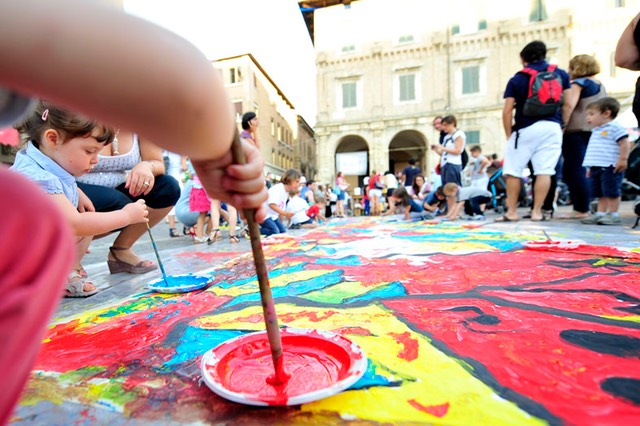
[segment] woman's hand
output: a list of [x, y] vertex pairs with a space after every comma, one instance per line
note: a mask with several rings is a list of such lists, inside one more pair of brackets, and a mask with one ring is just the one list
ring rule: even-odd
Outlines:
[[125, 188], [129, 189], [129, 193], [134, 197], [138, 197], [142, 195], [147, 195], [153, 188], [155, 181], [155, 177], [153, 173], [153, 167], [149, 161], [141, 161], [132, 169], [128, 176], [125, 184]]
[[267, 191], [263, 174], [264, 162], [257, 148], [250, 143], [242, 140], [242, 147], [245, 154], [246, 164], [242, 165], [234, 164], [231, 151], [227, 152], [223, 157], [215, 160], [192, 160], [192, 163], [201, 182], [206, 189], [211, 198], [227, 202], [239, 209], [256, 209], [255, 220], [261, 223], [266, 217], [266, 209], [263, 205], [267, 198]]

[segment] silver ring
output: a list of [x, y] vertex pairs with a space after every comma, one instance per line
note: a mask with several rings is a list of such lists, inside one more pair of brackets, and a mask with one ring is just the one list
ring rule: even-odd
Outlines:
[[142, 183], [144, 184], [142, 185], [149, 186], [150, 186], [150, 183], [146, 181]]

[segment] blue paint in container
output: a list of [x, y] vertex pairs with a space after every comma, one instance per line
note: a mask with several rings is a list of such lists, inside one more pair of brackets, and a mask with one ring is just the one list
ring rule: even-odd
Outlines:
[[204, 288], [212, 281], [212, 277], [210, 276], [191, 274], [184, 274], [180, 275], [175, 275], [165, 276], [148, 284], [146, 287], [157, 292], [166, 293], [181, 293], [188, 292]]

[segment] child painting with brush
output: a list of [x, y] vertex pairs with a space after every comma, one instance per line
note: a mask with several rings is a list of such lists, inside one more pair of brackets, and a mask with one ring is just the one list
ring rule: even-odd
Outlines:
[[122, 209], [110, 212], [100, 213], [93, 211], [91, 204], [77, 186], [75, 178], [88, 172], [98, 161], [98, 154], [104, 146], [112, 142], [115, 133], [113, 129], [103, 126], [92, 120], [58, 107], [44, 100], [25, 121], [18, 126], [18, 130], [28, 141], [25, 148], [18, 152], [14, 165], [10, 169], [22, 174], [38, 184], [60, 208], [77, 236], [76, 245], [76, 265], [67, 278], [65, 297], [87, 297], [99, 292], [94, 284], [83, 276], [81, 261], [93, 237], [136, 223], [146, 222], [148, 213], [144, 200], [129, 204]]
[[[0, 26], [4, 35], [0, 39], [0, 126], [11, 126], [29, 111], [29, 97], [42, 97], [106, 123], [117, 123], [122, 128], [134, 131], [161, 147], [190, 157], [203, 184], [213, 197], [230, 202], [240, 209], [255, 209], [254, 217], [259, 222], [265, 218], [267, 208], [261, 205], [267, 198], [263, 175], [264, 163], [257, 148], [248, 142], [241, 144], [247, 159], [246, 165], [234, 164], [230, 147], [236, 126], [232, 107], [219, 74], [200, 50], [172, 32], [102, 2], [79, 0], [58, 0], [54, 2], [35, 0], [0, 0]], [[0, 194], [4, 207], [0, 212], [0, 292], [3, 296], [0, 300], [0, 367], [3, 372], [3, 396], [0, 400], [0, 426], [8, 421], [31, 370], [50, 319], [57, 306], [73, 261], [75, 246], [70, 225], [64, 219], [63, 210], [31, 181], [0, 166]], [[105, 27], [119, 30], [106, 32], [94, 30]]]

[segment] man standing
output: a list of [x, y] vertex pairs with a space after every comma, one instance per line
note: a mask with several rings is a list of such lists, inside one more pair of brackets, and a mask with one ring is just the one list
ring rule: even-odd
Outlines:
[[413, 180], [415, 176], [422, 173], [420, 167], [416, 166], [416, 159], [409, 159], [409, 165], [403, 170], [401, 179], [405, 187], [411, 187], [413, 183]]
[[[562, 93], [562, 97], [566, 97], [570, 87], [570, 79], [565, 71], [549, 65], [546, 61], [546, 45], [541, 41], [533, 41], [526, 45], [520, 53], [520, 58], [525, 69], [515, 74], [509, 81], [504, 92], [503, 127], [508, 140], [505, 154], [503, 172], [506, 177], [507, 211], [498, 221], [518, 221], [517, 205], [521, 186], [522, 171], [531, 161], [536, 179], [534, 189], [534, 203], [531, 213], [531, 221], [544, 221], [541, 208], [550, 186], [550, 178], [555, 172], [555, 167], [561, 153], [562, 136], [561, 99], [554, 103], [554, 91]], [[541, 99], [548, 103], [532, 107], [532, 101], [536, 102]], [[548, 77], [544, 82], [534, 74], [544, 74]], [[513, 119], [513, 109], [515, 109], [515, 123]], [[530, 88], [532, 82], [536, 83]]]

